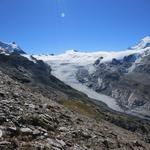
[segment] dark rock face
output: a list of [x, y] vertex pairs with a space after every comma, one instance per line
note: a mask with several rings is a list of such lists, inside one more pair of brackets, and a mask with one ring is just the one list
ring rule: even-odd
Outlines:
[[138, 65], [136, 65], [136, 69], [135, 67], [134, 72], [139, 73], [141, 73], [149, 75], [150, 73], [150, 55], [148, 55], [144, 57]]
[[138, 58], [139, 56], [140, 58], [139, 54], [131, 54], [133, 55], [126, 56], [123, 58], [123, 62], [131, 62], [131, 63], [135, 62]]
[[95, 61], [94, 64], [95, 65], [99, 65], [101, 61], [103, 58], [104, 57], [101, 57]]
[[150, 47], [150, 43], [147, 43], [144, 48]]
[[120, 65], [121, 63], [121, 61], [114, 58], [113, 57], [111, 64], [114, 65]]

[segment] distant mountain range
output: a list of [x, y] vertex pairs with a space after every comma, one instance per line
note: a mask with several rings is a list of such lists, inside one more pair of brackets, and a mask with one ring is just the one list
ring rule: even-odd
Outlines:
[[18, 53], [27, 58], [31, 61], [35, 62], [35, 58], [36, 59], [42, 60], [50, 65], [52, 70], [52, 74], [59, 79], [65, 83], [78, 90], [86, 94], [90, 97], [96, 99], [105, 103], [111, 108], [118, 111], [124, 111], [127, 113], [132, 113], [140, 116], [149, 117], [150, 115], [150, 79], [149, 75], [150, 73], [150, 37], [147, 36], [140, 41], [137, 45], [122, 51], [116, 52], [108, 52], [104, 51], [94, 52], [79, 52], [76, 50], [71, 50], [67, 51], [63, 54], [59, 55], [37, 55], [31, 56], [25, 53], [15, 42], [8, 44], [0, 42], [0, 52], [8, 55], [12, 53]]

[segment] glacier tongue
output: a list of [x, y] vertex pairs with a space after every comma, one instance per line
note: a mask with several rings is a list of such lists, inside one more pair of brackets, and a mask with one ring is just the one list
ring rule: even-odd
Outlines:
[[59, 79], [75, 89], [84, 93], [89, 97], [96, 100], [101, 101], [108, 105], [108, 106], [114, 110], [122, 112], [122, 109], [117, 105], [116, 100], [108, 96], [101, 94], [98, 93], [93, 90], [82, 84], [77, 81], [76, 76], [76, 72], [80, 66], [77, 65], [73, 63], [64, 63], [64, 61], [58, 60], [48, 61], [46, 62], [51, 66], [52, 70], [52, 74]]

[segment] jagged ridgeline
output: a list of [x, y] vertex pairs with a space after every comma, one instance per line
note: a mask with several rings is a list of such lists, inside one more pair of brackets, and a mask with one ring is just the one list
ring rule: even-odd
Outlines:
[[[0, 43], [0, 52], [1, 50], [0, 59], [0, 149], [28, 149], [59, 150], [88, 150], [86, 149], [95, 150], [120, 149], [125, 149], [129, 150], [136, 149], [149, 150], [150, 146], [150, 125], [149, 121], [138, 117], [128, 115], [111, 109], [103, 102], [90, 98], [86, 94], [79, 92], [86, 87], [81, 88], [79, 82], [75, 82], [74, 86], [79, 90], [72, 89], [73, 85], [65, 80], [60, 81], [57, 77], [58, 76], [54, 69], [63, 69], [70, 64], [55, 63], [55, 67], [47, 64], [33, 56], [29, 56], [22, 51], [16, 49], [17, 45], [15, 43], [15, 51], [13, 46], [11, 50], [2, 45], [6, 43]], [[68, 81], [77, 81], [73, 78], [69, 78], [64, 70], [58, 70], [61, 76]], [[55, 56], [44, 56], [50, 58], [55, 58]], [[118, 59], [114, 60], [115, 64], [118, 60]], [[79, 67], [83, 70], [83, 65]], [[57, 61], [54, 59], [53, 64]], [[72, 53], [78, 53], [77, 51]], [[51, 60], [48, 60], [50, 64]], [[92, 74], [92, 69], [90, 68]], [[136, 68], [138, 73], [138, 68]]]

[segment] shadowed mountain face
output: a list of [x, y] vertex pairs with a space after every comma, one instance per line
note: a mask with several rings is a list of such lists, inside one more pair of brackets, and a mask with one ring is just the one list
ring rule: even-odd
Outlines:
[[38, 60], [31, 56], [26, 58], [17, 53], [11, 53], [9, 54], [0, 54], [0, 102], [0, 139], [1, 137], [0, 146], [3, 149], [45, 149], [84, 149], [82, 150], [90, 149], [95, 150], [104, 149], [121, 149], [125, 148], [130, 150], [134, 148], [138, 149], [149, 150], [150, 146], [150, 125], [149, 121], [114, 111], [109, 108], [103, 103], [90, 98], [84, 94], [70, 87], [52, 75], [52, 67], [40, 60]]

